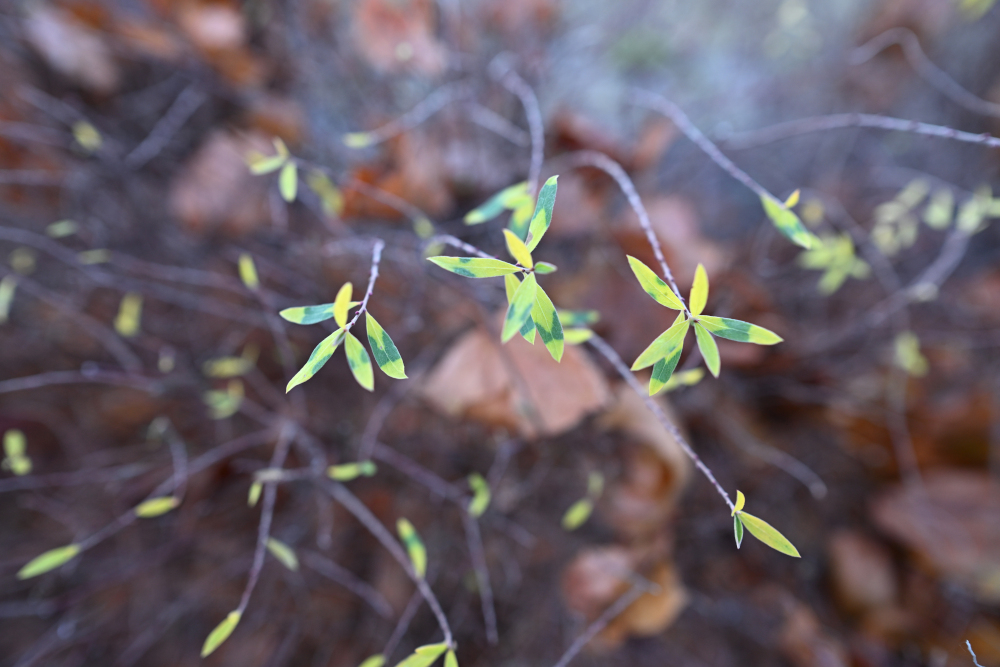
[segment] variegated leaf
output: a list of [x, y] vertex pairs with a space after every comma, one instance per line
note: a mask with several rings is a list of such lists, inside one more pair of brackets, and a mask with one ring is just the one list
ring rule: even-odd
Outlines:
[[678, 297], [667, 284], [642, 262], [634, 257], [628, 256], [630, 266], [644, 291], [660, 304], [671, 309], [684, 311], [685, 307]]
[[694, 325], [697, 343], [706, 365], [713, 376], [718, 377], [720, 370], [720, 357], [718, 347], [713, 337], [697, 320]]
[[783, 203], [769, 196], [761, 196], [761, 201], [766, 214], [779, 231], [795, 244], [807, 249], [811, 247], [818, 239], [810, 232], [806, 228], [795, 213]]
[[739, 342], [747, 342], [762, 345], [771, 345], [782, 342], [782, 338], [768, 329], [742, 321], [733, 319], [710, 316], [701, 316], [697, 319], [709, 332], [719, 337]]
[[551, 355], [557, 362], [561, 361], [564, 349], [564, 333], [555, 307], [551, 300], [540, 286], [535, 290], [535, 303], [531, 312], [531, 317], [543, 343]]
[[649, 384], [649, 395], [653, 396], [663, 389], [669, 381], [679, 361], [683, 347], [683, 338], [680, 343], [670, 351], [667, 356], [659, 360], [654, 365]]
[[406, 379], [404, 363], [394, 343], [390, 337], [369, 312], [366, 311], [367, 334], [370, 347], [376, 363], [383, 372], [390, 377], [397, 379]]
[[[504, 276], [505, 281], [505, 285], [508, 303], [512, 300], [515, 291], [520, 284], [520, 280], [515, 274], [508, 274]], [[536, 336], [536, 329], [530, 314], [519, 332], [529, 343], [533, 344]]]
[[351, 333], [347, 332], [345, 340], [345, 351], [350, 369], [356, 380], [362, 387], [373, 392], [374, 384], [374, 377], [370, 357], [361, 342]]
[[442, 268], [462, 276], [473, 278], [486, 278], [521, 272], [519, 267], [497, 259], [435, 256], [427, 259]]
[[639, 356], [632, 365], [632, 371], [640, 370], [654, 364], [665, 356], [674, 348], [683, 346], [683, 341], [691, 321], [685, 318], [684, 312], [678, 314], [673, 325], [653, 340], [650, 344]]
[[316, 323], [330, 319], [334, 316], [334, 304], [331, 303], [309, 306], [288, 308], [279, 312], [280, 316], [287, 321], [297, 324], [307, 325]]
[[529, 226], [526, 244], [529, 251], [534, 250], [538, 245], [551, 223], [553, 209], [556, 197], [558, 176], [552, 176], [545, 183], [539, 193], [534, 212]]
[[286, 387], [286, 393], [296, 386], [312, 378], [321, 367], [325, 365], [336, 349], [344, 339], [344, 329], [339, 329], [319, 343], [313, 351], [306, 363], [289, 382]]
[[535, 298], [537, 290], [537, 284], [534, 274], [529, 274], [517, 288], [514, 293], [506, 313], [501, 336], [502, 342], [506, 342], [522, 329], [530, 315], [535, 304]]
[[533, 269], [534, 263], [531, 254], [521, 239], [508, 229], [503, 230], [508, 251], [513, 258], [523, 267], [529, 269]]
[[756, 516], [750, 515], [744, 512], [737, 512], [737, 516], [753, 536], [765, 544], [780, 552], [799, 559], [800, 554], [791, 542], [769, 524]]
[[474, 225], [489, 221], [507, 209], [514, 209], [521, 200], [526, 198], [530, 201], [527, 192], [527, 182], [521, 182], [502, 190], [491, 197], [484, 203], [466, 214], [463, 221], [468, 225]]
[[400, 518], [397, 522], [397, 530], [401, 540], [408, 553], [415, 573], [418, 577], [423, 578], [426, 573], [427, 561], [427, 556], [426, 549], [416, 530], [410, 521], [404, 518]]

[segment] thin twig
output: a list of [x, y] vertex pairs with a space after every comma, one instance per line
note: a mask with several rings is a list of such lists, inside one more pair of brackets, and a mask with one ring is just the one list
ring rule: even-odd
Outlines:
[[658, 404], [641, 385], [613, 348], [600, 337], [594, 334], [587, 342], [607, 359], [619, 374], [643, 400], [648, 408], [686, 454], [709, 481], [731, 510], [734, 505], [728, 494], [716, 479], [713, 473], [694, 451], [677, 428]]
[[393, 631], [382, 652], [382, 656], [389, 658], [405, 634], [413, 618], [423, 602], [423, 598], [418, 590], [414, 590], [407, 604], [399, 618]]
[[470, 119], [475, 123], [493, 132], [503, 138], [520, 147], [529, 147], [532, 141], [529, 134], [492, 110], [476, 102], [470, 102], [467, 106]]
[[599, 633], [613, 620], [626, 609], [637, 599], [646, 592], [645, 587], [635, 584], [603, 612], [571, 645], [555, 665], [555, 667], [564, 667]]
[[316, 552], [312, 551], [304, 551], [300, 554], [304, 564], [312, 569], [347, 589], [362, 599], [382, 617], [387, 619], [391, 617], [393, 612], [391, 605], [380, 592], [345, 568]]
[[362, 132], [366, 137], [367, 141], [365, 147], [376, 145], [413, 128], [421, 124], [449, 104], [467, 97], [471, 92], [467, 83], [447, 83], [434, 91], [415, 106], [409, 111], [389, 122], [373, 130]]
[[161, 386], [155, 379], [133, 374], [95, 369], [88, 369], [81, 371], [52, 371], [29, 376], [0, 381], [0, 394], [60, 385], [81, 384], [102, 384], [131, 387], [149, 393], [159, 393]]
[[528, 185], [529, 195], [533, 196], [537, 193], [544, 156], [544, 126], [539, 102], [533, 90], [516, 71], [513, 67], [509, 66], [502, 58], [498, 57], [491, 63], [490, 70], [492, 75], [509, 91], [518, 97], [524, 109], [528, 123], [531, 140], [531, 160], [529, 168]]
[[478, 521], [466, 511], [461, 511], [469, 551], [477, 581], [488, 644], [496, 645], [499, 641], [496, 615], [492, 588], [480, 531]]
[[375, 283], [379, 274], [379, 266], [381, 258], [381, 254], [385, 246], [385, 242], [381, 239], [376, 239], [372, 252], [372, 259], [369, 280], [364, 297], [359, 308], [352, 319], [344, 328], [345, 331], [349, 331], [367, 309], [368, 303], [373, 293]]
[[41, 170], [2, 170], [0, 173], [0, 185], [51, 186], [60, 185], [64, 179], [63, 175]]
[[158, 155], [191, 116], [201, 105], [207, 99], [207, 95], [198, 89], [196, 84], [191, 84], [182, 91], [167, 110], [164, 115], [154, 126], [149, 135], [124, 159], [125, 165], [133, 169], [138, 169]]
[[438, 235], [430, 238], [425, 242], [425, 247], [437, 244], [446, 244], [460, 249], [470, 254], [486, 259], [499, 259], [451, 235]]
[[908, 28], [898, 27], [887, 30], [856, 49], [850, 58], [851, 63], [857, 65], [863, 64], [891, 45], [897, 44], [902, 47], [905, 58], [921, 78], [954, 102], [971, 111], [989, 116], [1000, 117], [1000, 105], [978, 97], [963, 87], [944, 71], [935, 65], [926, 55], [920, 46], [918, 37]]

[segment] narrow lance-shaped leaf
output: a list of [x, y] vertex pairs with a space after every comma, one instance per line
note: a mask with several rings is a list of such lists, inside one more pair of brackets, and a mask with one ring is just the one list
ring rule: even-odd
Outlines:
[[430, 667], [448, 648], [447, 644], [443, 643], [428, 645], [419, 647], [409, 656], [396, 665], [398, 667]]
[[210, 632], [203, 645], [201, 652], [201, 657], [206, 657], [215, 651], [222, 643], [228, 639], [237, 626], [241, 618], [241, 612], [234, 610], [227, 615], [225, 619]]
[[600, 316], [597, 310], [573, 310], [559, 309], [558, 312], [560, 320], [564, 328], [584, 326], [595, 324], [599, 321]]
[[543, 343], [551, 355], [557, 362], [561, 361], [564, 349], [564, 333], [555, 307], [551, 300], [539, 285], [535, 292], [535, 304], [532, 310], [531, 315]]
[[347, 325], [353, 288], [352, 283], [347, 282], [339, 289], [334, 301], [333, 308], [333, 313], [335, 321], [339, 328], [343, 328]]
[[745, 496], [741, 491], [737, 490], [737, 497], [732, 513], [734, 515], [739, 512], [744, 508], [745, 504]]
[[263, 488], [262, 482], [256, 481], [251, 484], [248, 494], [248, 506], [252, 508], [256, 505], [260, 498]]
[[697, 384], [704, 378], [704, 370], [701, 368], [694, 368], [678, 373], [673, 374], [662, 389], [664, 391], [672, 391], [683, 386], [692, 386]]
[[564, 530], [571, 531], [575, 530], [585, 523], [590, 516], [593, 510], [593, 502], [588, 498], [584, 498], [575, 502], [564, 514], [562, 518], [562, 526]]
[[365, 659], [358, 667], [382, 667], [385, 663], [385, 656], [382, 654], [375, 654]]
[[134, 510], [137, 517], [144, 518], [152, 518], [163, 515], [177, 507], [181, 501], [178, 498], [170, 496], [149, 499], [139, 504]]
[[545, 183], [540, 190], [533, 215], [529, 226], [526, 244], [529, 251], [535, 249], [551, 224], [554, 205], [556, 197], [558, 176], [552, 176]]
[[122, 299], [114, 324], [116, 330], [122, 337], [134, 337], [139, 333], [143, 299], [142, 295], [134, 292], [129, 292]]
[[491, 197], [485, 202], [465, 215], [464, 220], [465, 224], [470, 225], [480, 224], [494, 218], [507, 209], [514, 208], [524, 198], [530, 199], [527, 193], [527, 182], [521, 182], [502, 190]]
[[404, 363], [394, 343], [390, 337], [369, 312], [366, 312], [367, 335], [372, 354], [378, 367], [388, 376], [397, 379], [406, 379]]
[[345, 350], [349, 366], [357, 382], [364, 388], [373, 392], [374, 384], [374, 378], [373, 371], [369, 355], [359, 340], [351, 333], [347, 331], [345, 343]]
[[459, 667], [459, 666], [455, 652], [449, 648], [445, 658], [444, 667]]
[[503, 230], [508, 251], [513, 258], [522, 266], [528, 269], [533, 269], [534, 263], [531, 254], [521, 239], [508, 229]]
[[61, 566], [76, 557], [80, 552], [80, 546], [75, 543], [47, 551], [34, 558], [21, 568], [16, 575], [18, 579], [25, 580], [43, 574]]
[[238, 260], [238, 270], [241, 280], [246, 287], [255, 292], [260, 286], [259, 278], [253, 258], [247, 253], [241, 253]]
[[807, 249], [811, 247], [817, 238], [810, 232], [806, 228], [796, 214], [781, 202], [767, 195], [761, 195], [761, 201], [765, 212], [777, 229], [794, 243]]
[[296, 199], [297, 193], [298, 179], [297, 168], [294, 162], [287, 162], [282, 168], [279, 177], [279, 188], [282, 198], [287, 202], [292, 202]]
[[0, 279], [0, 323], [8, 322], [10, 310], [17, 285], [17, 278], [13, 275], [9, 274]]
[[670, 327], [651, 342], [649, 346], [640, 354], [631, 367], [633, 371], [640, 370], [653, 364], [666, 356], [676, 347], [683, 345], [683, 341], [691, 321], [685, 318], [685, 314], [680, 312], [671, 327]]
[[800, 555], [796, 548], [779, 532], [762, 519], [744, 512], [738, 512], [737, 515], [752, 535], [765, 544], [778, 551], [787, 555], [798, 558]]
[[484, 278], [493, 277], [521, 272], [520, 268], [512, 264], [497, 259], [436, 256], [427, 259], [444, 269], [465, 277], [476, 278]]
[[329, 466], [327, 470], [327, 475], [332, 479], [338, 481], [349, 481], [361, 476], [372, 477], [377, 471], [377, 466], [371, 461], [363, 461]]
[[654, 395], [663, 389], [669, 381], [679, 361], [683, 347], [683, 338], [680, 338], [677, 345], [663, 358], [656, 362], [653, 369], [649, 385], [649, 396]]
[[734, 531], [737, 548], [740, 549], [743, 538], [743, 534], [744, 528], [739, 516], [734, 513], [733, 517], [734, 523]]
[[594, 333], [592, 330], [585, 328], [574, 328], [570, 329], [564, 329], [564, 343], [570, 345], [579, 345], [589, 340], [593, 337]]
[[473, 497], [469, 502], [467, 510], [470, 515], [475, 518], [480, 517], [488, 507], [491, 499], [491, 492], [488, 484], [485, 479], [478, 473], [474, 472], [468, 476], [468, 483], [473, 493]]
[[415, 654], [432, 656], [435, 658], [440, 657], [448, 648], [448, 643], [443, 642], [420, 646], [415, 649]]
[[[533, 321], [529, 313], [529, 316], [521, 328], [519, 332], [529, 343], [534, 344], [537, 331]], [[504, 276], [506, 293], [508, 303], [510, 303], [520, 283], [519, 278], [514, 274], [508, 274]]]
[[417, 532], [410, 521], [404, 518], [400, 518], [397, 522], [397, 530], [401, 540], [408, 553], [415, 573], [418, 577], [422, 578], [426, 575], [427, 558], [426, 549]]
[[286, 393], [296, 386], [305, 382], [314, 376], [317, 371], [325, 365], [345, 337], [343, 329], [339, 329], [319, 343], [313, 351], [306, 363], [289, 382], [286, 387]]
[[545, 275], [553, 273], [558, 270], [555, 265], [548, 262], [536, 262], [534, 269], [537, 274]]
[[334, 304], [331, 303], [309, 306], [288, 308], [279, 312], [280, 316], [287, 321], [297, 324], [308, 325], [324, 321], [334, 317]]
[[516, 289], [511, 300], [505, 316], [502, 332], [502, 341], [506, 342], [521, 330], [531, 313], [535, 305], [535, 299], [538, 288], [534, 274], [529, 274], [521, 284]]
[[684, 311], [685, 307], [678, 297], [666, 283], [661, 279], [647, 266], [642, 262], [634, 257], [628, 256], [630, 266], [644, 291], [660, 304], [671, 309]]
[[266, 543], [267, 550], [283, 565], [291, 571], [297, 571], [299, 567], [299, 561], [293, 549], [286, 544], [274, 538], [269, 537]]
[[698, 346], [706, 365], [713, 376], [718, 377], [720, 370], [720, 357], [718, 347], [712, 335], [699, 323], [695, 322], [694, 327]]
[[695, 274], [689, 297], [689, 305], [692, 315], [697, 316], [702, 313], [706, 304], [709, 290], [709, 283], [707, 274], [702, 264], [698, 264]]
[[25, 456], [27, 441], [22, 431], [18, 429], [10, 429], [4, 432], [3, 441], [4, 454], [9, 458], [19, 458]]
[[701, 316], [697, 319], [709, 332], [719, 337], [739, 342], [747, 342], [762, 345], [771, 345], [782, 342], [782, 338], [768, 329], [742, 321], [733, 319], [710, 316]]

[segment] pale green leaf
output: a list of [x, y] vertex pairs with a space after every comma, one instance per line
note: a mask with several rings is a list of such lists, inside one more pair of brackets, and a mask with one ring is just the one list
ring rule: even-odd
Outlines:
[[497, 259], [457, 257], [434, 256], [427, 259], [442, 268], [462, 276], [473, 278], [486, 278], [521, 272], [519, 267]]
[[340, 190], [329, 178], [326, 174], [318, 170], [311, 170], [306, 177], [306, 182], [308, 186], [319, 198], [324, 212], [329, 216], [334, 217], [338, 217], [342, 214], [344, 205], [344, 197]]
[[816, 238], [802, 223], [798, 216], [781, 202], [768, 195], [762, 195], [761, 201], [766, 214], [777, 229], [794, 243], [807, 249], [811, 247]]
[[115, 329], [122, 337], [134, 337], [139, 333], [143, 300], [142, 295], [134, 292], [130, 292], [124, 295], [120, 304], [118, 313], [114, 322]]
[[488, 507], [491, 500], [491, 492], [487, 481], [478, 473], [473, 472], [468, 477], [468, 481], [470, 488], [473, 492], [473, 496], [468, 505], [467, 510], [470, 516], [477, 518], [481, 516]]
[[241, 253], [238, 262], [238, 270], [241, 280], [246, 287], [255, 292], [260, 286], [259, 278], [253, 258], [247, 253]]
[[335, 321], [339, 328], [344, 328], [348, 322], [348, 314], [351, 307], [351, 300], [353, 292], [353, 287], [351, 282], [346, 282], [338, 291], [333, 304], [333, 313]]
[[420, 655], [433, 656], [435, 659], [443, 654], [448, 648], [448, 644], [444, 642], [432, 644], [424, 645], [416, 648], [414, 652]]
[[529, 251], [535, 249], [551, 224], [554, 205], [556, 197], [558, 176], [552, 176], [545, 182], [540, 191], [534, 212], [529, 226], [526, 244]]
[[654, 364], [661, 359], [670, 354], [673, 349], [683, 347], [683, 343], [691, 321], [686, 319], [683, 312], [678, 314], [674, 324], [654, 339], [635, 361], [632, 366], [633, 371], [640, 370]]
[[787, 555], [798, 558], [800, 555], [796, 548], [779, 532], [766, 522], [759, 518], [741, 511], [737, 515], [741, 521], [753, 536], [765, 544], [778, 551]]
[[741, 546], [744, 531], [742, 522], [741, 522], [739, 517], [734, 512], [733, 516], [734, 524], [734, 532], [738, 550]]
[[697, 384], [704, 378], [704, 370], [701, 368], [695, 368], [678, 373], [674, 373], [661, 389], [668, 392], [683, 386], [692, 386]]
[[678, 297], [667, 284], [642, 262], [634, 257], [628, 256], [629, 263], [642, 288], [657, 302], [671, 309], [684, 311], [685, 307]]
[[4, 432], [3, 441], [3, 446], [5, 455], [10, 458], [15, 458], [24, 457], [26, 450], [26, 439], [22, 431], [18, 429], [10, 429]]
[[537, 284], [534, 274], [529, 274], [517, 288], [511, 300], [504, 319], [501, 339], [505, 343], [523, 328], [535, 305], [535, 298], [537, 290]]
[[720, 357], [718, 347], [713, 337], [697, 320], [694, 325], [697, 343], [706, 365], [713, 376], [718, 377], [720, 370]]
[[697, 319], [709, 332], [719, 337], [739, 342], [747, 342], [762, 345], [771, 345], [782, 342], [782, 338], [767, 329], [739, 320], [710, 316], [701, 316]]
[[260, 498], [263, 488], [262, 482], [254, 481], [250, 487], [248, 495], [248, 506], [252, 508], [256, 505]]
[[397, 379], [406, 379], [404, 363], [397, 348], [391, 338], [368, 311], [366, 312], [367, 336], [374, 359], [379, 368], [388, 376]]
[[218, 420], [228, 418], [237, 412], [241, 406], [244, 394], [242, 382], [233, 378], [228, 384], [226, 391], [212, 390], [205, 392], [203, 399], [210, 411], [212, 419]]
[[256, 175], [261, 175], [270, 173], [279, 170], [286, 162], [287, 156], [282, 155], [266, 156], [253, 152], [247, 156], [246, 160], [252, 173]]
[[298, 179], [297, 168], [295, 162], [287, 162], [282, 168], [279, 177], [279, 190], [282, 197], [286, 202], [292, 202], [296, 199], [297, 193]]
[[523, 198], [513, 210], [508, 226], [508, 228], [523, 240], [527, 238], [529, 225], [534, 208], [534, 200], [526, 194]]
[[570, 329], [564, 329], [564, 343], [571, 345], [579, 345], [589, 340], [593, 337], [594, 333], [592, 330], [585, 328], [574, 328]]
[[84, 120], [79, 120], [74, 123], [72, 127], [72, 133], [78, 144], [89, 153], [93, 153], [99, 150], [103, 142], [102, 136], [96, 128], [90, 123]]
[[289, 546], [283, 542], [269, 536], [266, 543], [266, 546], [269, 552], [283, 565], [290, 571], [297, 571], [299, 568], [299, 562], [295, 551]]
[[372, 145], [376, 142], [376, 138], [373, 134], [366, 132], [354, 132], [352, 133], [348, 133], [343, 136], [343, 142], [347, 147], [355, 149], [360, 149], [368, 147]]
[[177, 507], [181, 501], [178, 498], [171, 496], [152, 498], [144, 501], [134, 508], [134, 512], [138, 518], [152, 518], [160, 516], [169, 512]]
[[357, 382], [364, 388], [370, 391], [374, 390], [374, 378], [372, 366], [370, 358], [362, 343], [351, 333], [347, 331], [345, 342], [345, 350], [349, 366]]
[[527, 269], [532, 269], [534, 265], [532, 257], [530, 252], [521, 239], [508, 229], [503, 230], [508, 251], [513, 258], [522, 266]]
[[937, 230], [942, 230], [948, 227], [951, 223], [954, 212], [954, 197], [951, 190], [945, 188], [936, 191], [930, 200], [924, 212], [923, 218], [926, 224], [930, 227]]
[[76, 557], [80, 552], [80, 546], [76, 544], [65, 545], [45, 552], [31, 560], [19, 570], [16, 576], [21, 580], [28, 579], [43, 574], [61, 566]]
[[692, 315], [697, 316], [702, 313], [706, 304], [709, 291], [709, 283], [707, 274], [702, 264], [698, 263], [689, 297], [689, 305]]
[[447, 653], [445, 658], [444, 667], [459, 667], [458, 661], [454, 651], [449, 649]]
[[385, 656], [381, 654], [375, 654], [365, 659], [358, 667], [382, 667], [385, 663]]
[[558, 270], [555, 265], [548, 262], [536, 262], [534, 269], [537, 274], [545, 275], [553, 273]]
[[531, 205], [531, 200], [527, 193], [527, 182], [522, 182], [504, 189], [492, 196], [488, 200], [465, 215], [464, 220], [465, 224], [470, 225], [480, 224], [494, 218], [507, 209], [513, 209], [526, 198]]
[[371, 461], [361, 461], [329, 466], [327, 470], [327, 474], [331, 479], [342, 482], [349, 481], [361, 476], [372, 477], [377, 471], [377, 466]]
[[895, 364], [912, 376], [923, 376], [929, 371], [929, 365], [927, 359], [921, 352], [919, 339], [913, 332], [905, 331], [897, 335], [894, 342], [895, 354]]
[[69, 219], [66, 219], [50, 223], [46, 228], [46, 234], [52, 238], [63, 238], [75, 234], [78, 230], [78, 224], [74, 221]]
[[427, 559], [426, 549], [419, 535], [411, 522], [404, 518], [400, 518], [397, 522], [397, 530], [401, 540], [409, 555], [415, 574], [422, 579], [426, 575]]
[[542, 341], [552, 357], [557, 362], [561, 361], [564, 349], [564, 333], [555, 307], [551, 300], [539, 285], [535, 291], [535, 304], [531, 312], [531, 317]]
[[286, 387], [286, 393], [296, 386], [305, 382], [314, 376], [322, 366], [326, 364], [336, 349], [343, 341], [345, 337], [343, 329], [338, 329], [322, 341], [313, 351], [306, 363], [289, 382]]
[[11, 274], [9, 274], [0, 279], [0, 323], [4, 323], [8, 321], [11, 307], [16, 290], [17, 284], [17, 277]]
[[584, 498], [575, 502], [564, 514], [562, 518], [562, 527], [567, 531], [571, 531], [575, 530], [584, 524], [589, 518], [593, 510], [593, 502], [588, 498]]
[[213, 629], [204, 642], [201, 652], [201, 658], [206, 657], [215, 651], [222, 643], [226, 641], [235, 629], [240, 621], [242, 614], [238, 611], [231, 611], [222, 622]]

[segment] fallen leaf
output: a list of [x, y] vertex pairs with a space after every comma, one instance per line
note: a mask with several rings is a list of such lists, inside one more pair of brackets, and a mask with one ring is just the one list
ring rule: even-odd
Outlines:
[[831, 581], [834, 597], [845, 611], [852, 614], [857, 614], [870, 609], [893, 604], [897, 597], [897, 581], [890, 554], [885, 547], [860, 532], [851, 530], [840, 530], [833, 534], [828, 545]]
[[610, 623], [600, 637], [605, 644], [614, 646], [631, 637], [650, 637], [661, 633], [673, 624], [686, 606], [689, 598], [674, 565], [669, 562], [662, 562], [655, 566], [648, 578], [651, 582], [659, 587], [659, 591], [645, 593], [628, 606], [625, 611]]
[[431, 0], [362, 0], [355, 5], [352, 31], [358, 51], [375, 69], [385, 72], [416, 70], [431, 77], [444, 71], [447, 59], [447, 50], [435, 35], [436, 22], [435, 5]]
[[99, 34], [77, 20], [67, 12], [41, 4], [33, 4], [24, 24], [25, 34], [29, 43], [48, 65], [54, 70], [88, 91], [106, 95], [113, 92], [118, 88], [120, 77], [119, 68], [110, 51]]

